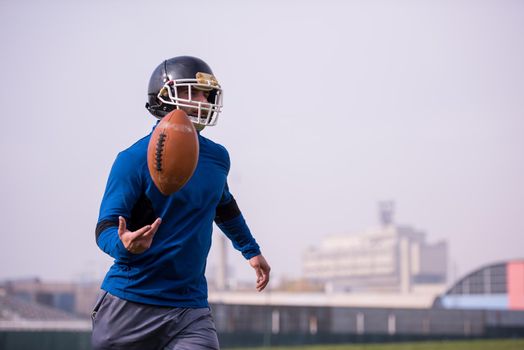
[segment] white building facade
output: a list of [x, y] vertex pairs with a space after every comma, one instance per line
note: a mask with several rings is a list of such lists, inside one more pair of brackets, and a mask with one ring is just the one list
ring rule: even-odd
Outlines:
[[447, 244], [443, 241], [432, 244], [426, 243], [426, 234], [408, 226], [397, 226], [386, 221], [386, 225], [354, 235], [347, 234], [328, 237], [316, 247], [308, 249], [303, 256], [303, 272], [306, 279], [324, 283], [328, 291], [362, 292], [410, 293], [427, 288], [445, 288], [447, 273]]

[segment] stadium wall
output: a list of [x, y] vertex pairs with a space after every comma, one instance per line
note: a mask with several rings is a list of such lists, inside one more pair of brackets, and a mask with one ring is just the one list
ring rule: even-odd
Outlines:
[[[443, 339], [460, 339], [517, 337], [524, 338], [524, 311], [420, 309], [366, 308], [307, 306], [251, 305], [211, 304], [221, 344], [223, 349], [245, 346], [291, 345], [341, 343], [386, 342]], [[90, 349], [89, 341], [90, 333], [89, 329], [68, 329], [34, 328], [30, 331], [22, 327], [12, 328], [3, 326], [0, 330], [0, 350], [21, 350], [26, 349], [51, 350], [74, 349], [85, 350]]]

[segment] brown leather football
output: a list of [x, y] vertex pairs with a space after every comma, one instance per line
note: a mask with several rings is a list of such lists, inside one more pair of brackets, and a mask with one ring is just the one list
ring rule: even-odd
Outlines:
[[198, 135], [194, 126], [184, 111], [176, 109], [163, 117], [154, 130], [150, 139], [147, 152], [147, 161], [150, 174], [155, 184], [162, 194], [169, 195], [176, 192], [183, 187], [193, 174], [197, 166], [199, 151]]

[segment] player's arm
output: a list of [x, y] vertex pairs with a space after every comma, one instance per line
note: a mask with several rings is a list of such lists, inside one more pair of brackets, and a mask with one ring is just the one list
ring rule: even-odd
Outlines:
[[257, 283], [256, 288], [260, 291], [265, 288], [269, 281], [270, 266], [261, 253], [260, 248], [250, 231], [244, 218], [234, 198], [229, 191], [227, 184], [226, 185], [221, 200], [216, 209], [215, 223], [233, 243], [234, 248], [240, 251], [245, 258], [249, 260], [250, 265], [254, 268], [257, 276]]
[[126, 222], [126, 218], [130, 218], [133, 207], [141, 194], [142, 186], [139, 172], [137, 170], [132, 158], [122, 153], [119, 154], [112, 167], [107, 183], [103, 199], [100, 208], [100, 212], [95, 232], [97, 245], [105, 252], [117, 260], [123, 262], [127, 262], [132, 258], [132, 254], [138, 254], [148, 249], [157, 230], [160, 223], [159, 219], [134, 231], [130, 231], [127, 227]]
[[216, 209], [215, 222], [217, 225], [232, 242], [235, 249], [239, 250], [246, 259], [250, 259], [255, 256], [260, 255], [260, 248], [256, 241], [252, 235], [248, 226], [233, 196], [229, 192], [226, 184], [226, 188], [219, 204]]

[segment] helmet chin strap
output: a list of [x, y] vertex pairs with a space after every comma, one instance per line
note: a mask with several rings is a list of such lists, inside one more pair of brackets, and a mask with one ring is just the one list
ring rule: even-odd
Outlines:
[[197, 124], [198, 123], [193, 123], [194, 126], [197, 132], [198, 132], [202, 131], [205, 127], [205, 125]]

